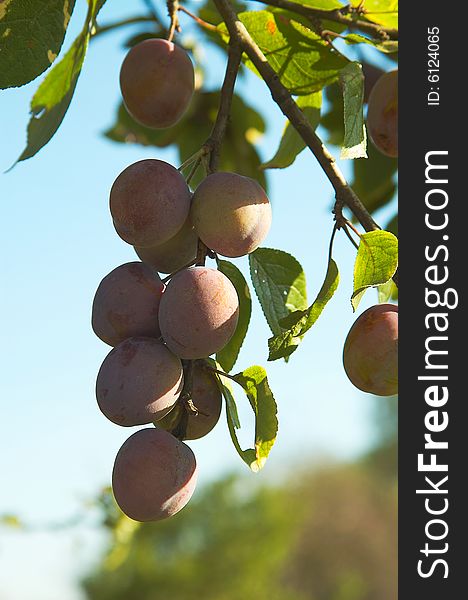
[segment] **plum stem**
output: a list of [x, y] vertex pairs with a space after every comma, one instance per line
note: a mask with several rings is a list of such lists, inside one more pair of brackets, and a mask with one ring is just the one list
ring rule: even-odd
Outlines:
[[180, 24], [178, 18], [179, 3], [178, 0], [167, 0], [167, 4], [168, 14], [170, 18], [170, 26], [167, 38], [168, 42], [172, 42], [176, 31], [179, 32], [180, 30]]
[[219, 32], [217, 26], [205, 21], [193, 13], [183, 6], [179, 5], [178, 10], [184, 13], [190, 17], [195, 21], [202, 27], [208, 30], [216, 32]]
[[197, 260], [196, 259], [181, 267], [172, 273], [171, 273], [161, 280], [164, 284], [166, 283], [178, 273], [188, 268], [197, 264]]
[[229, 374], [208, 365], [204, 365], [203, 369], [204, 368], [218, 375], [220, 375], [238, 383], [239, 383], [235, 378], [235, 377]]

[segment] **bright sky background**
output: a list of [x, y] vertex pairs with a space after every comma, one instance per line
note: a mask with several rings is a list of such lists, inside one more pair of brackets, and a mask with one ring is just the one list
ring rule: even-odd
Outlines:
[[[0, 513], [14, 513], [40, 529], [24, 534], [0, 528], [0, 600], [77, 600], [82, 598], [75, 581], [96, 558], [104, 541], [91, 514], [87, 524], [61, 532], [41, 531], [41, 525], [66, 520], [86, 510], [84, 504], [109, 482], [113, 461], [118, 448], [132, 432], [109, 423], [98, 411], [94, 395], [95, 376], [109, 348], [94, 336], [90, 326], [90, 308], [97, 284], [108, 272], [120, 264], [137, 259], [132, 249], [115, 234], [108, 209], [108, 192], [120, 170], [142, 158], [157, 157], [176, 164], [174, 152], [113, 144], [100, 134], [112, 123], [119, 100], [118, 72], [125, 53], [121, 43], [130, 33], [131, 29], [100, 37], [91, 45], [72, 105], [58, 134], [36, 157], [15, 167], [10, 173], [0, 175], [0, 195], [2, 219], [1, 252], [1, 295], [0, 398], [2, 413], [0, 428]], [[280, 434], [264, 471], [254, 478], [274, 480], [289, 468], [326, 457], [352, 458], [369, 446], [373, 435], [371, 412], [376, 399], [358, 392], [347, 380], [341, 362], [342, 344], [354, 318], [350, 304], [354, 250], [344, 236], [339, 235], [335, 244], [335, 258], [340, 266], [341, 280], [339, 291], [287, 366], [284, 362], [266, 363], [269, 331], [256, 300], [252, 324], [237, 365], [239, 370], [253, 364], [265, 364], [279, 408]], [[310, 153], [304, 152], [288, 170], [268, 173], [274, 214], [272, 231], [263, 245], [288, 251], [300, 260], [307, 274], [310, 301], [323, 281], [331, 223], [332, 189]], [[30, 100], [38, 81], [22, 88], [0, 92], [0, 172], [10, 167], [23, 148]], [[201, 483], [230, 470], [249, 474], [231, 444], [223, 418], [209, 437], [191, 444], [199, 463]], [[251, 74], [237, 86], [244, 97], [266, 117], [270, 129], [259, 145], [264, 159], [270, 158], [280, 138], [284, 120], [261, 82]], [[208, 88], [219, 87], [225, 65], [211, 48], [205, 58], [210, 70]], [[241, 437], [248, 444], [252, 436], [252, 417], [247, 400], [238, 395], [241, 420], [245, 425]], [[103, 23], [129, 14], [123, 2], [109, 2], [100, 17]], [[69, 46], [84, 18], [84, 1], [78, 1], [64, 48]], [[375, 293], [369, 291], [360, 311], [376, 301]], [[185, 36], [195, 31], [189, 19], [183, 18]], [[235, 261], [247, 275], [247, 259]]]

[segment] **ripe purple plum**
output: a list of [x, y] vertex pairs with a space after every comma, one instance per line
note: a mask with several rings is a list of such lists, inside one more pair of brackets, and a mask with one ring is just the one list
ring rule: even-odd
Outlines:
[[343, 357], [344, 367], [350, 381], [360, 390], [380, 396], [388, 396], [397, 394], [398, 390], [398, 307], [390, 304], [380, 304], [371, 307], [361, 314], [351, 328], [345, 341]]
[[[191, 393], [191, 399], [194, 406], [199, 412], [198, 413], [188, 412], [184, 439], [189, 440], [199, 439], [206, 435], [214, 428], [218, 421], [221, 413], [222, 403], [222, 397], [214, 375], [209, 372], [196, 362], [193, 367]], [[174, 432], [180, 424], [183, 414], [186, 409], [178, 402], [175, 407], [164, 417], [156, 422], [155, 424], [170, 432]]]
[[369, 134], [374, 144], [380, 152], [387, 156], [395, 158], [398, 157], [398, 70], [393, 70], [382, 75], [375, 84], [369, 96], [368, 105], [367, 123]]
[[162, 273], [172, 273], [185, 266], [195, 260], [197, 253], [198, 237], [189, 219], [188, 219], [180, 231], [173, 237], [164, 243], [154, 246], [146, 248], [138, 247], [134, 248], [140, 259], [151, 267]]
[[96, 393], [98, 404], [104, 415], [113, 423], [123, 426], [131, 426], [147, 424], [163, 417], [172, 409], [183, 387], [183, 371], [181, 361], [169, 351], [163, 343], [155, 339], [142, 337], [132, 337], [121, 343], [108, 354], [101, 367], [97, 378]]
[[125, 106], [132, 117], [140, 123], [150, 128], [161, 129], [170, 127], [179, 121], [187, 109], [192, 98], [194, 90], [194, 68], [186, 51], [171, 42], [161, 39], [150, 39], [141, 42], [133, 47], [128, 53], [123, 62], [120, 73], [120, 87]]
[[110, 194], [110, 209], [116, 231], [123, 240], [135, 246], [149, 247], [164, 243], [176, 235], [186, 222], [189, 213], [191, 198], [191, 193], [182, 174], [171, 165], [163, 161], [155, 159], [147, 159], [136, 162], [128, 167], [118, 176], [113, 185]]
[[195, 456], [189, 447], [164, 430], [153, 428], [146, 428], [135, 433], [126, 440], [118, 452], [115, 461], [112, 476], [112, 484], [115, 500], [123, 512], [130, 518], [140, 522], [157, 521], [167, 518], [177, 513], [188, 503], [195, 489], [198, 473]]
[[219, 351], [228, 343], [237, 326], [239, 307], [237, 293], [231, 281], [219, 270], [199, 266], [185, 269], [174, 276], [169, 283], [160, 304], [159, 321], [162, 335], [169, 349], [180, 358], [187, 359], [205, 358]]
[[136, 336], [160, 337], [158, 315], [160, 300], [164, 290], [164, 285], [158, 275], [142, 262], [131, 262], [122, 265], [110, 272], [100, 283], [95, 295], [92, 308], [92, 326], [95, 333], [100, 339], [111, 346], [115, 346], [129, 337]]
[[192, 202], [191, 215], [192, 221], [201, 240], [212, 250], [226, 257], [238, 257], [251, 253], [262, 243], [270, 229], [272, 217], [270, 202], [263, 188], [253, 179], [233, 173], [219, 172], [212, 174], [205, 178], [195, 191]]

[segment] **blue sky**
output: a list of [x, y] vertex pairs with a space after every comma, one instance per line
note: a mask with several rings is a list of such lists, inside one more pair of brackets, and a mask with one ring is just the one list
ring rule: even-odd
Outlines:
[[[131, 431], [112, 425], [98, 411], [94, 395], [95, 376], [109, 348], [93, 335], [90, 325], [90, 308], [95, 290], [102, 277], [119, 264], [136, 259], [132, 249], [115, 234], [108, 210], [108, 192], [115, 178], [129, 163], [152, 156], [176, 163], [174, 152], [111, 143], [100, 134], [112, 123], [119, 100], [118, 72], [125, 53], [121, 43], [125, 36], [122, 32], [105, 36], [92, 43], [71, 107], [58, 134], [37, 156], [0, 176], [0, 198], [2, 210], [0, 315], [2, 329], [0, 395], [2, 409], [0, 467], [0, 513], [14, 513], [32, 524], [55, 523], [87, 510], [84, 503], [109, 482], [114, 456]], [[371, 412], [376, 399], [359, 392], [346, 380], [341, 361], [342, 344], [354, 318], [350, 304], [354, 250], [344, 236], [338, 236], [334, 253], [341, 272], [341, 288], [289, 363], [266, 363], [269, 331], [256, 301], [251, 328], [238, 361], [239, 370], [256, 363], [266, 366], [279, 409], [280, 430], [278, 440], [263, 473], [252, 477], [274, 480], [288, 469], [327, 457], [351, 458], [369, 446], [373, 435]], [[73, 580], [99, 552], [103, 541], [91, 514], [87, 525], [60, 533], [41, 531], [24, 534], [0, 529], [0, 600], [73, 600], [80, 597]], [[284, 249], [300, 259], [307, 275], [309, 296], [312, 300], [323, 280], [331, 223], [332, 189], [313, 157], [304, 151], [290, 169], [268, 173], [273, 209], [273, 226], [264, 246]], [[37, 86], [37, 81], [20, 89], [0, 92], [0, 172], [9, 168], [24, 147], [29, 101]], [[199, 461], [201, 483], [232, 469], [249, 473], [234, 451], [223, 419], [209, 437], [191, 444]], [[263, 158], [269, 159], [279, 140], [284, 121], [261, 82], [251, 74], [237, 85], [244, 98], [266, 117], [269, 129], [259, 145]], [[219, 86], [223, 75], [223, 61], [209, 48], [204, 57], [209, 66], [208, 88]], [[240, 436], [247, 445], [253, 436], [253, 423], [248, 403], [239, 396], [240, 421], [245, 424]], [[123, 3], [110, 2], [102, 12], [101, 22], [128, 14]], [[65, 44], [66, 48], [82, 23], [85, 2], [78, 3]], [[369, 291], [359, 311], [377, 301], [374, 293]], [[197, 33], [190, 22], [184, 18], [184, 37]], [[247, 275], [247, 259], [235, 261]]]

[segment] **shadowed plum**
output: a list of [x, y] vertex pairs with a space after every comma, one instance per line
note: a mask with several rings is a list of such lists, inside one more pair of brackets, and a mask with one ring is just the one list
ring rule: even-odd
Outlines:
[[351, 382], [360, 390], [380, 396], [390, 396], [398, 393], [398, 307], [390, 304], [380, 304], [371, 307], [361, 314], [351, 328], [345, 341], [343, 359], [345, 370]]
[[368, 105], [367, 123], [369, 134], [374, 144], [380, 152], [387, 156], [395, 158], [398, 157], [398, 70], [394, 70], [386, 73], [380, 77], [373, 87], [369, 96]]
[[[195, 408], [199, 411], [198, 414], [188, 412], [184, 439], [189, 440], [198, 439], [205, 436], [214, 428], [218, 421], [221, 413], [222, 399], [220, 391], [214, 375], [206, 370], [200, 364], [195, 364], [193, 368], [192, 380], [191, 399]], [[185, 409], [181, 404], [177, 403], [175, 407], [164, 417], [155, 424], [171, 432], [175, 431], [179, 424]]]
[[187, 109], [194, 92], [194, 69], [188, 54], [181, 48], [171, 42], [161, 39], [150, 39], [141, 42], [133, 47], [128, 53], [123, 62], [120, 73], [120, 87], [125, 106], [132, 117], [140, 123], [148, 127], [158, 129], [170, 127], [178, 122]]
[[183, 373], [181, 361], [161, 342], [152, 338], [132, 337], [121, 343], [108, 354], [101, 367], [97, 378], [96, 389], [97, 401], [102, 412], [111, 421], [122, 426], [131, 426], [147, 424], [163, 417], [172, 409], [183, 387]]
[[188, 219], [180, 231], [173, 237], [164, 243], [155, 246], [144, 248], [136, 246], [134, 249], [141, 260], [161, 273], [172, 273], [192, 262], [196, 257], [197, 253], [198, 237], [189, 219]]
[[159, 311], [159, 320], [162, 336], [170, 350], [180, 358], [189, 359], [205, 358], [219, 351], [228, 343], [237, 326], [239, 307], [237, 293], [232, 283], [224, 274], [217, 270], [200, 266], [185, 269], [174, 276], [169, 283], [163, 296]]
[[263, 188], [253, 179], [233, 173], [218, 172], [210, 175], [203, 180], [194, 193], [191, 211], [192, 222], [200, 238], [209, 248], [226, 257], [238, 257], [251, 253], [263, 242], [270, 228], [272, 218], [270, 202]]
[[125, 441], [116, 456], [112, 476], [112, 484], [115, 500], [123, 512], [130, 518], [141, 522], [162, 520], [179, 512], [189, 501], [194, 491], [198, 474], [195, 456], [189, 447], [164, 430], [153, 428], [146, 428], [135, 433]]
[[110, 194], [110, 209], [116, 231], [123, 240], [135, 246], [148, 247], [164, 243], [176, 235], [186, 222], [190, 208], [191, 194], [184, 178], [179, 171], [169, 164], [163, 161], [155, 159], [146, 159], [134, 163], [121, 172], [113, 184]]
[[101, 281], [95, 295], [92, 308], [92, 326], [95, 333], [100, 339], [111, 346], [115, 346], [129, 337], [138, 336], [159, 337], [160, 333], [158, 321], [158, 313], [160, 300], [164, 289], [164, 285], [158, 275], [142, 262], [131, 262], [122, 265], [113, 270]]

